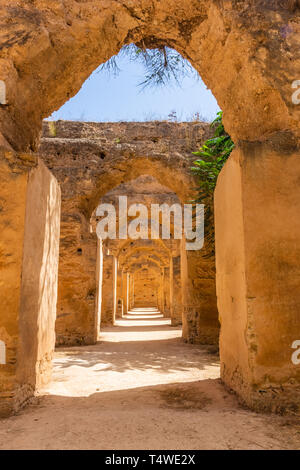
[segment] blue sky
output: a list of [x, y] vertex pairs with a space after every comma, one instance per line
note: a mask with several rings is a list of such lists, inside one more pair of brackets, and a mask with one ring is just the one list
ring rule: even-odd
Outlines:
[[196, 74], [184, 78], [180, 88], [175, 81], [162, 88], [147, 88], [143, 91], [138, 85], [144, 78], [144, 68], [140, 63], [132, 62], [125, 56], [121, 56], [118, 61], [118, 65], [121, 70], [116, 77], [106, 71], [95, 70], [83, 85], [77, 95], [68, 101], [48, 119], [55, 120], [61, 119], [66, 120], [93, 121], [141, 121], [157, 119], [159, 120], [168, 119], [168, 115], [173, 111], [176, 111], [178, 121], [190, 120], [195, 113], [199, 113], [201, 117], [211, 122], [219, 110], [218, 104], [210, 91]]

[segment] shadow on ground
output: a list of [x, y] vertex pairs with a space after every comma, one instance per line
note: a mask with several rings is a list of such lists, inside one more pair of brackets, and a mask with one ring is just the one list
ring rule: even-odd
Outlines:
[[172, 338], [161, 340], [149, 341], [143, 346], [141, 352], [139, 343], [134, 341], [129, 341], [117, 343], [103, 342], [90, 347], [85, 347], [59, 348], [55, 363], [56, 368], [69, 368], [73, 366], [88, 368], [99, 367], [99, 372], [103, 372], [103, 367], [107, 371], [125, 372], [129, 370], [137, 370], [141, 371], [153, 369], [160, 373], [167, 373], [173, 371], [187, 371], [193, 368], [200, 370], [213, 366], [219, 366], [219, 360], [218, 355], [212, 353], [204, 346], [184, 344], [179, 338]]
[[65, 397], [52, 395], [41, 398], [17, 416], [0, 422], [0, 449], [180, 449], [296, 449], [299, 443], [296, 425], [282, 417], [259, 415], [239, 406], [235, 396], [226, 392], [218, 379], [144, 387], [99, 393], [95, 393], [88, 397]]

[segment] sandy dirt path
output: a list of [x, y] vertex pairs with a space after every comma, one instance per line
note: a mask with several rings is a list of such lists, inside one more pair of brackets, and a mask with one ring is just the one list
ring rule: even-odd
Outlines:
[[210, 348], [182, 343], [180, 329], [171, 327], [169, 321], [155, 312], [145, 311], [136, 311], [125, 319], [119, 320], [116, 327], [103, 329], [100, 343], [94, 346], [59, 349], [55, 354], [53, 380], [40, 394], [31, 405], [13, 417], [0, 421], [0, 449], [248, 449], [300, 449], [300, 428], [296, 418], [257, 414], [239, 405], [235, 396], [227, 392], [220, 383], [218, 357]]

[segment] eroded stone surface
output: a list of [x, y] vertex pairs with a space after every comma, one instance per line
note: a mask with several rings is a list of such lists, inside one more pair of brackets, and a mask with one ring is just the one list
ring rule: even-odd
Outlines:
[[56, 289], [60, 212], [60, 190], [54, 177], [41, 161], [36, 160], [30, 155], [23, 155], [21, 159], [12, 153], [6, 153], [1, 160], [1, 200], [3, 205], [0, 218], [1, 230], [1, 260], [0, 271], [1, 287], [0, 291], [1, 315], [0, 337], [6, 346], [6, 364], [0, 365], [0, 416], [7, 415], [21, 406], [33, 395], [35, 388], [48, 381], [51, 371], [51, 360], [54, 347], [54, 324], [56, 312]]
[[89, 2], [45, 0], [24, 1], [22, 5], [16, 0], [2, 0], [0, 9], [1, 24], [0, 78], [6, 82], [8, 106], [0, 108], [0, 131], [7, 143], [18, 149], [36, 148], [42, 120], [63, 104], [69, 98], [78, 92], [82, 84], [96, 67], [118, 52], [124, 44], [134, 43], [148, 47], [167, 45], [176, 49], [192, 63], [215, 96], [224, 112], [225, 127], [235, 140], [262, 140], [272, 133], [288, 129], [299, 135], [300, 109], [292, 103], [292, 83], [299, 78], [299, 2], [288, 0], [249, 0], [241, 2], [234, 0], [211, 1], [169, 0], [144, 0], [138, 3], [131, 0], [94, 0]]
[[[18, 338], [18, 314], [28, 170], [35, 165], [35, 158], [27, 154], [13, 155], [12, 150], [24, 151], [37, 148], [42, 119], [50, 114], [78, 91], [84, 81], [97, 66], [119, 51], [123, 45], [133, 42], [145, 47], [170, 46], [182, 53], [198, 71], [224, 111], [224, 125], [238, 146], [239, 157], [232, 156], [221, 176], [217, 197], [217, 225], [221, 226], [219, 241], [218, 295], [222, 322], [221, 356], [223, 364], [223, 379], [253, 406], [270, 409], [285, 409], [296, 403], [294, 394], [299, 382], [285, 349], [298, 322], [298, 268], [294, 261], [299, 258], [296, 245], [299, 239], [298, 220], [298, 176], [300, 107], [292, 101], [292, 83], [299, 78], [299, 1], [289, 0], [206, 1], [146, 0], [137, 3], [129, 0], [79, 2], [74, 0], [64, 2], [37, 0], [30, 1], [2, 0], [0, 8], [0, 78], [6, 85], [6, 104], [0, 107], [0, 146], [9, 152], [1, 156], [3, 201], [6, 208], [1, 214], [3, 238], [1, 275], [7, 288], [1, 294], [6, 309], [1, 329], [1, 336], [7, 345], [8, 364], [1, 367], [2, 404], [12, 397]], [[81, 161], [77, 153], [78, 143], [75, 138], [74, 148], [67, 156], [69, 167], [53, 165], [54, 172], [70, 192], [69, 198], [63, 197], [63, 212], [68, 215], [62, 222], [61, 265], [68, 279], [63, 286], [64, 303], [62, 314], [70, 336], [77, 336], [79, 342], [94, 342], [95, 269], [96, 243], [89, 231], [89, 217], [101, 195], [112, 188], [111, 180], [120, 185], [125, 174], [134, 180], [146, 170], [152, 176], [158, 174], [174, 188], [183, 187], [184, 158], [175, 158], [171, 151], [162, 161], [163, 150], [156, 151], [150, 163], [145, 144], [133, 167], [130, 146], [123, 155], [120, 165], [112, 163], [117, 154], [109, 160], [105, 170], [110, 177], [106, 183], [89, 173], [92, 162], [95, 169], [106, 157], [99, 153], [99, 146], [93, 142]], [[182, 283], [188, 319], [194, 306], [189, 282]], [[73, 328], [72, 313], [81, 311], [80, 328]], [[87, 153], [93, 157], [86, 169], [84, 165]], [[281, 388], [291, 393], [292, 397], [276, 393]], [[186, 259], [185, 272], [191, 272], [192, 268]], [[65, 140], [58, 137], [56, 142], [63, 148]], [[82, 263], [80, 258], [84, 252], [86, 262]], [[180, 198], [186, 193], [177, 191]], [[73, 295], [78, 287], [78, 296]]]
[[299, 213], [299, 153], [282, 154], [278, 146], [271, 143], [267, 146], [259, 144], [237, 148], [226, 163], [217, 184], [215, 204], [216, 228], [216, 255], [218, 307], [221, 324], [220, 348], [222, 377], [226, 384], [238, 392], [250, 406], [262, 410], [300, 413], [300, 368], [292, 362], [292, 344], [300, 335], [299, 296], [299, 249], [300, 229], [299, 218], [292, 217], [294, 213]]

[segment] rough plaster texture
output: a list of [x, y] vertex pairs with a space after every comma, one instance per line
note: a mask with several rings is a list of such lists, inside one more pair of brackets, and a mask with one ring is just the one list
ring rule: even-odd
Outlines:
[[300, 274], [299, 269], [299, 245], [300, 231], [299, 218], [292, 217], [296, 210], [299, 214], [299, 159], [292, 149], [288, 155], [281, 151], [279, 143], [268, 149], [262, 144], [242, 146], [234, 152], [226, 164], [218, 181], [215, 200], [217, 286], [218, 305], [221, 324], [220, 346], [222, 378], [227, 385], [237, 391], [250, 406], [263, 410], [299, 412], [300, 396], [300, 368], [292, 362], [292, 343], [299, 337], [300, 325], [299, 306], [300, 302], [299, 293]]
[[[156, 307], [164, 313], [163, 282], [164, 282], [162, 272], [170, 264], [170, 258], [174, 256], [178, 250], [178, 241], [165, 241], [154, 244], [148, 241], [136, 243], [132, 240], [124, 246], [124, 240], [117, 239], [113, 242], [106, 243], [110, 252], [114, 252], [119, 268], [124, 271], [130, 273], [130, 288], [129, 292], [130, 302], [130, 307]], [[153, 176], [142, 175], [135, 179], [119, 185], [107, 193], [99, 202], [112, 204], [115, 208], [119, 208], [119, 196], [126, 196], [128, 211], [132, 204], [143, 204], [147, 209], [147, 214], [143, 215], [142, 223], [147, 226], [147, 236], [151, 239], [151, 204], [166, 204], [170, 207], [174, 204], [181, 204], [178, 196], [167, 187], [159, 183]], [[170, 312], [173, 327], [181, 323], [182, 311], [180, 270], [180, 259], [173, 258], [179, 262], [173, 263], [174, 277], [173, 275], [174, 289], [173, 307]], [[104, 306], [102, 314], [103, 320], [108, 316], [112, 321], [116, 315], [112, 315], [113, 306], [106, 311]], [[103, 296], [111, 297], [112, 279], [107, 285], [109, 292], [103, 292]], [[122, 293], [118, 291], [118, 286], [113, 286], [116, 291], [116, 295], [124, 301]], [[116, 220], [118, 227], [121, 215], [117, 209]], [[171, 230], [175, 227], [171, 216], [170, 225]]]
[[[221, 354], [224, 358], [223, 379], [251, 403], [261, 408], [276, 409], [281, 408], [281, 399], [291, 389], [295, 406], [296, 373], [288, 358], [288, 344], [298, 328], [299, 310], [297, 252], [299, 209], [298, 203], [299, 173], [296, 162], [299, 156], [300, 107], [291, 102], [292, 84], [298, 77], [300, 67], [299, 28], [299, 0], [195, 1], [170, 0], [133, 2], [128, 0], [78, 2], [74, 0], [64, 2], [37, 0], [30, 1], [2, 0], [0, 8], [0, 79], [6, 81], [7, 105], [0, 107], [0, 146], [8, 150], [24, 151], [37, 148], [42, 119], [57, 109], [80, 89], [83, 82], [98, 65], [108, 59], [124, 45], [133, 42], [145, 47], [170, 46], [182, 53], [198, 71], [224, 111], [224, 125], [240, 149], [227, 165], [220, 179], [217, 192], [218, 299], [222, 325]], [[61, 293], [69, 291], [68, 304], [63, 306], [63, 313], [80, 311], [85, 330], [77, 332], [85, 342], [95, 321], [90, 315], [95, 296], [95, 281], [90, 284], [91, 268], [95, 260], [96, 246], [91, 248], [87, 219], [100, 195], [111, 188], [111, 181], [97, 192], [90, 175], [76, 200], [77, 181], [84, 168], [74, 149], [75, 154], [68, 173], [64, 178], [73, 192], [73, 198], [63, 199], [63, 213], [67, 214], [62, 222], [64, 241], [61, 246], [71, 263], [64, 266], [70, 276], [75, 266], [82, 271], [80, 277], [85, 296], [80, 292], [75, 304], [71, 281], [62, 288]], [[7, 161], [0, 162], [3, 167], [3, 198], [15, 219], [8, 224], [4, 210], [3, 240], [8, 239], [4, 247], [3, 279], [11, 288], [7, 297], [2, 294], [10, 312], [1, 325], [1, 336], [8, 345], [8, 366], [2, 366], [8, 391], [15, 371], [15, 353], [18, 334], [16, 323], [20, 293], [20, 280], [25, 213], [24, 204], [27, 180], [22, 161], [17, 161], [15, 174], [7, 174]], [[185, 275], [183, 286], [185, 310], [189, 316], [194, 307], [190, 288], [193, 278]], [[147, 165], [147, 153], [126, 174], [136, 178]], [[173, 180], [179, 181], [175, 168], [156, 164], [162, 178], [166, 179], [171, 168]], [[122, 179], [122, 167], [114, 168], [110, 175], [119, 184]], [[85, 252], [92, 263], [75, 263], [75, 256], [80, 257]], [[280, 386], [284, 387], [284, 394], [272, 394]], [[96, 165], [104, 158], [97, 150]], [[190, 269], [186, 260], [182, 261], [188, 274]], [[72, 230], [67, 229], [72, 219]], [[290, 407], [283, 402], [282, 408]]]
[[56, 304], [60, 211], [60, 190], [54, 177], [42, 162], [29, 155], [23, 155], [21, 159], [10, 153], [6, 153], [2, 161], [1, 181], [3, 210], [1, 212], [1, 285], [1, 315], [0, 328], [1, 340], [5, 343], [7, 351], [6, 364], [0, 366], [0, 414], [4, 415], [17, 409], [33, 395], [34, 390], [49, 380], [51, 368], [51, 360], [54, 347], [54, 325], [56, 313]]
[[20, 296], [24, 230], [26, 202], [26, 194], [28, 179], [28, 170], [25, 159], [18, 162], [14, 155], [9, 153], [1, 154], [1, 210], [0, 214], [1, 232], [0, 247], [1, 245], [0, 294], [1, 315], [0, 326], [0, 338], [6, 345], [6, 364], [0, 365], [0, 416], [6, 415], [14, 408], [14, 395], [16, 382], [17, 354], [19, 335], [19, 324], [18, 326]]
[[18, 0], [2, 0], [0, 9], [0, 44], [0, 77], [7, 85], [7, 106], [0, 109], [0, 131], [6, 141], [16, 149], [36, 148], [43, 118], [48, 116], [78, 92], [82, 84], [96, 67], [118, 52], [124, 44], [136, 43], [143, 47], [156, 47], [163, 44], [176, 49], [191, 62], [215, 96], [224, 112], [226, 127], [235, 141], [264, 139], [272, 133], [289, 129], [299, 136], [300, 109], [291, 102], [291, 83], [298, 78], [299, 64], [299, 0], [248, 0], [241, 2], [234, 0], [164, 0], [144, 0], [140, 2], [129, 0], [92, 0], [87, 2], [46, 0], [23, 1], [22, 6]]
[[57, 293], [58, 263], [60, 224], [60, 189], [55, 178], [41, 161], [37, 168], [29, 174], [27, 193], [23, 255], [23, 262], [20, 303], [20, 314], [19, 325], [21, 336], [18, 358], [18, 380], [19, 386], [32, 386], [33, 390], [48, 382], [51, 376], [52, 366], [51, 362], [55, 343], [55, 328]]

